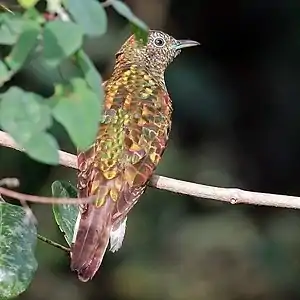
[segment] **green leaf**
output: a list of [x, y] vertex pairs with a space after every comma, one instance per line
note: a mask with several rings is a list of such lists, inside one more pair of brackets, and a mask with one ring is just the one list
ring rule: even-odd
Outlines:
[[72, 58], [64, 61], [57, 67], [59, 68], [57, 68], [60, 79], [59, 81], [56, 81], [56, 83], [60, 82], [69, 83], [72, 78], [76, 78], [80, 77], [81, 78], [83, 77], [83, 73], [73, 55]]
[[23, 208], [19, 206], [9, 204], [4, 202], [0, 202], [0, 275], [0, 299], [11, 298], [16, 297], [27, 289], [37, 269], [38, 265], [34, 255], [36, 245], [37, 235], [36, 227], [31, 220], [29, 220]]
[[148, 31], [146, 31], [137, 26], [133, 23], [130, 24], [131, 30], [135, 36], [135, 38], [137, 41], [141, 41], [144, 45], [146, 45], [148, 40]]
[[11, 78], [11, 73], [8, 69], [4, 62], [0, 60], [0, 87]]
[[35, 46], [37, 42], [37, 38], [39, 34], [40, 30], [40, 27], [38, 23], [33, 21], [28, 21], [25, 26], [17, 41], [8, 57], [7, 56], [5, 60], [8, 65], [11, 69], [11, 70], [15, 72], [17, 71], [22, 67], [26, 60], [29, 54], [31, 53]]
[[45, 100], [40, 96], [29, 92], [25, 92], [17, 87], [11, 87], [6, 93], [2, 94], [2, 100], [0, 103], [0, 124], [4, 130], [10, 134], [21, 147], [25, 148], [27, 154], [38, 161], [50, 164], [58, 164], [58, 146], [55, 140], [49, 135], [44, 132], [47, 129], [52, 125], [51, 109], [44, 102]]
[[0, 104], [0, 116], [1, 124], [5, 130], [9, 130], [14, 137], [18, 136], [18, 132], [21, 132], [19, 139], [22, 141], [26, 141], [31, 135], [46, 129], [52, 125], [51, 111], [49, 110], [48, 106], [43, 103], [43, 98], [36, 94], [30, 92], [26, 92], [17, 87], [11, 87], [6, 93], [2, 94], [2, 100]]
[[57, 165], [59, 161], [59, 156], [58, 151], [59, 147], [54, 137], [48, 133], [44, 132], [39, 132], [34, 135], [28, 140], [23, 143], [23, 147], [25, 148], [27, 154], [32, 158], [36, 160], [44, 163], [53, 165]]
[[126, 4], [121, 1], [117, 0], [111, 0], [111, 4], [116, 11], [121, 15], [130, 21], [134, 25], [134, 31], [133, 31], [135, 35], [137, 40], [142, 40], [145, 44], [147, 43], [148, 33], [148, 26], [141, 20], [134, 15], [132, 11]]
[[5, 24], [1, 24], [0, 29], [0, 44], [3, 45], [10, 45], [14, 44], [17, 38], [17, 37], [12, 34], [9, 27], [4, 23]]
[[104, 92], [102, 86], [102, 79], [99, 73], [95, 67], [93, 63], [84, 51], [80, 50], [78, 53], [77, 58], [77, 62], [84, 75], [85, 80], [86, 80], [90, 87], [96, 94], [100, 99], [104, 99]]
[[[79, 209], [78, 205], [66, 204], [53, 204], [52, 207], [54, 217], [56, 222], [60, 229], [64, 234], [66, 240], [69, 246], [71, 246], [74, 230], [78, 214], [79, 214]], [[56, 198], [66, 197], [69, 198], [77, 198], [77, 191], [75, 187], [71, 183], [63, 181], [54, 181], [51, 186], [52, 192], [52, 196]]]
[[32, 7], [28, 9], [23, 13], [22, 18], [28, 20], [32, 20], [38, 23], [39, 24], [43, 24], [45, 23], [45, 19], [43, 15], [34, 7]]
[[86, 82], [83, 79], [75, 78], [71, 80], [71, 86], [56, 85], [56, 95], [53, 97], [52, 110], [53, 117], [64, 126], [75, 145], [81, 150], [86, 150], [92, 143], [95, 139], [98, 131], [99, 123], [101, 116], [101, 105], [100, 100], [94, 92], [88, 87]]
[[84, 1], [80, 0], [63, 0], [63, 3], [74, 19], [83, 29], [85, 33], [90, 36], [100, 36], [104, 34], [107, 29], [107, 17], [106, 13], [104, 9], [100, 3], [94, 0], [88, 0]]
[[16, 14], [7, 13], [3, 13], [1, 14], [0, 25], [0, 44], [3, 45], [11, 45], [15, 44], [19, 36], [23, 29], [25, 24], [25, 20], [24, 20], [19, 16]]
[[61, 61], [73, 54], [81, 47], [83, 40], [83, 33], [80, 26], [72, 22], [65, 22], [58, 20], [49, 22], [45, 25], [43, 36], [44, 44], [44, 57], [46, 62], [51, 66], [55, 66], [60, 65]]
[[102, 86], [102, 80], [101, 76], [95, 67], [93, 63], [87, 55], [83, 50], [79, 50], [74, 56], [74, 59], [65, 61], [59, 66], [59, 73], [62, 78], [65, 82], [69, 82], [73, 78], [80, 77], [84, 77], [90, 88], [94, 91], [101, 101], [104, 97], [104, 94]]
[[18, 0], [18, 2], [23, 8], [28, 9], [36, 5], [39, 0]]

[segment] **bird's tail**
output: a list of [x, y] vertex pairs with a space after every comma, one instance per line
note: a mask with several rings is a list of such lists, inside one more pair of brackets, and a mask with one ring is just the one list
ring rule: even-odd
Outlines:
[[71, 269], [78, 272], [78, 277], [81, 281], [85, 282], [93, 278], [100, 266], [108, 245], [112, 226], [112, 213], [115, 203], [107, 193], [103, 199], [103, 204], [97, 207], [95, 204], [88, 204], [84, 211], [78, 216], [77, 225], [74, 232], [74, 237], [75, 241], [72, 246], [71, 253]]

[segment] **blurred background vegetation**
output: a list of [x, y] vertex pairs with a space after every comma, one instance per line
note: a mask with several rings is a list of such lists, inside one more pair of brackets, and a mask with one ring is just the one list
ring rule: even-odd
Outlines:
[[[274, 193], [300, 195], [300, 134], [300, 3], [294, 0], [277, 1], [273, 0], [189, 0], [129, 0], [125, 3], [152, 28], [164, 30], [177, 38], [190, 38], [201, 42], [202, 46], [184, 51], [167, 70], [166, 81], [175, 109], [170, 143], [156, 174], [200, 183]], [[236, 206], [174, 194], [149, 188], [130, 215], [125, 242], [120, 251], [115, 254], [108, 253], [96, 277], [90, 283], [81, 283], [69, 269], [69, 260], [66, 254], [39, 241], [37, 246], [38, 270], [30, 288], [19, 298], [25, 300], [71, 299], [142, 300], [197, 300], [300, 299], [300, 211], [242, 205]], [[35, 162], [23, 154], [10, 149], [0, 148], [0, 177], [19, 177], [21, 182], [20, 191], [40, 195], [51, 195], [50, 185], [56, 178], [76, 182], [76, 172], [63, 167], [52, 167]], [[85, 48], [105, 79], [109, 76], [114, 63], [114, 54], [130, 33], [127, 22], [109, 9], [109, 31], [102, 39], [86, 40]], [[51, 94], [51, 84], [57, 74], [47, 72], [38, 61], [32, 61], [24, 71], [16, 76], [11, 84], [17, 84], [28, 90], [34, 90], [46, 95]], [[62, 243], [63, 238], [53, 218], [50, 206], [31, 205], [39, 221], [39, 233]], [[62, 149], [75, 153], [74, 148], [62, 127], [56, 124], [53, 129]]]

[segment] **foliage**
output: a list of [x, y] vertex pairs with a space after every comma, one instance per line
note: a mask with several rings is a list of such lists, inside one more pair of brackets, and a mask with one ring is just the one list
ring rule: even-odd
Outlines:
[[26, 213], [23, 208], [18, 206], [9, 204], [4, 202], [0, 202], [0, 273], [0, 298], [2, 299], [15, 297], [19, 294], [26, 290], [38, 266], [34, 254], [37, 236], [36, 233], [36, 228], [29, 216], [26, 216]]
[[[102, 80], [100, 75], [96, 70], [92, 62], [82, 49], [85, 36], [102, 36], [107, 30], [107, 20], [106, 11], [99, 2], [92, 0], [83, 2], [79, 0], [66, 0], [62, 2], [52, 0], [48, 2], [48, 9], [60, 16], [63, 4], [70, 16], [63, 12], [70, 19], [64, 20], [57, 18], [48, 22], [47, 17], [35, 8], [38, 1], [27, 1], [23, 0], [18, 2], [25, 10], [21, 13], [1, 12], [0, 17], [0, 44], [8, 46], [10, 50], [7, 56], [0, 60], [0, 88], [27, 64], [33, 56], [39, 56], [45, 64], [52, 68], [60, 68], [61, 64], [67, 60], [74, 65], [76, 72], [63, 77], [63, 83], [58, 83], [53, 87], [55, 91], [52, 97], [45, 99], [41, 96], [34, 93], [28, 93], [19, 88], [13, 87], [1, 94], [1, 107], [0, 126], [14, 137], [19, 145], [25, 148], [28, 155], [41, 162], [54, 165], [58, 165], [58, 145], [54, 138], [48, 132], [54, 118], [64, 126], [69, 134], [71, 139], [76, 147], [81, 150], [86, 150], [95, 138], [101, 113], [100, 109], [103, 98], [103, 93], [101, 85]], [[147, 32], [147, 26], [135, 16], [125, 4], [116, 0], [108, 2], [117, 12], [128, 19], [131, 23], [135, 24], [134, 31], [140, 39], [145, 37], [140, 32]], [[47, 114], [45, 123], [40, 127], [38, 122], [42, 122], [44, 116], [40, 113]], [[21, 100], [21, 105], [15, 104]], [[7, 111], [10, 115], [6, 116]], [[25, 125], [25, 129], [21, 128]]]
[[[79, 209], [77, 205], [65, 204], [53, 204], [52, 208], [54, 217], [56, 222], [60, 229], [64, 234], [66, 241], [70, 247], [71, 244], [75, 225], [79, 213]], [[52, 185], [52, 195], [56, 198], [60, 197], [73, 198], [77, 196], [77, 191], [71, 183], [62, 181], [55, 181]]]
[[[114, 0], [106, 1], [105, 5], [95, 0], [47, 0], [47, 11], [39, 9], [39, 0], [18, 0], [21, 10], [14, 13], [11, 8], [1, 4], [0, 23], [0, 45], [5, 48], [6, 55], [0, 58], [0, 87], [2, 91], [0, 95], [0, 127], [11, 135], [20, 146], [25, 149], [28, 156], [42, 163], [55, 165], [59, 163], [58, 142], [50, 132], [54, 120], [61, 124], [66, 130], [75, 146], [80, 150], [85, 150], [90, 146], [96, 136], [101, 115], [101, 107], [103, 99], [102, 79], [91, 60], [83, 50], [83, 46], [85, 37], [99, 37], [107, 31], [107, 16], [105, 7], [110, 6], [134, 25], [133, 32], [139, 40], [147, 41], [147, 26], [135, 16], [127, 6], [120, 1]], [[26, 219], [24, 210], [20, 207], [0, 202], [0, 244], [1, 248], [0, 259], [0, 299], [14, 297], [26, 290], [34, 275], [37, 265], [34, 255], [34, 251], [36, 240], [36, 227]], [[29, 64], [33, 58], [37, 57], [50, 68], [59, 70], [62, 78], [60, 82], [53, 83], [53, 94], [46, 98], [37, 93], [26, 91], [19, 86], [12, 86], [12, 80], [16, 74]], [[53, 213], [57, 223], [65, 235], [67, 241], [70, 246], [73, 232], [73, 226], [78, 214], [78, 207], [74, 205], [53, 205]], [[75, 190], [70, 184], [62, 182], [54, 182], [52, 186], [53, 195], [59, 197], [72, 195], [76, 196]], [[73, 72], [66, 74], [63, 70], [62, 65], [67, 62], [72, 65]]]

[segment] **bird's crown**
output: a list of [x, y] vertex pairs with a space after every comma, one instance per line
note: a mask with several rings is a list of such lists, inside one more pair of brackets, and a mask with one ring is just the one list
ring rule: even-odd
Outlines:
[[137, 41], [134, 35], [128, 38], [116, 55], [117, 59], [117, 63], [130, 63], [138, 65], [147, 68], [149, 71], [158, 75], [163, 75], [165, 70], [167, 67], [181, 51], [183, 48], [200, 45], [197, 41], [187, 40], [178, 40], [171, 36], [161, 31], [155, 30], [150, 30], [148, 34], [148, 40], [146, 45], [145, 45], [139, 41]]

